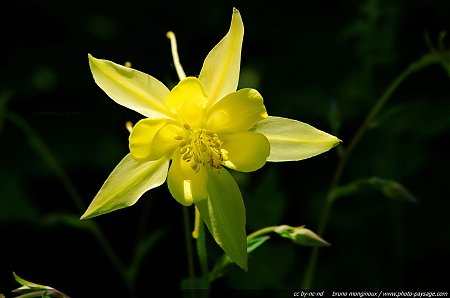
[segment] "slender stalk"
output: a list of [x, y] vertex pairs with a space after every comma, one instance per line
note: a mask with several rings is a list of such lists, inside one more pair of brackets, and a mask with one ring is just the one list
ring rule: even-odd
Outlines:
[[210, 285], [209, 284], [209, 271], [208, 266], [207, 253], [205, 239], [205, 231], [204, 224], [200, 217], [200, 224], [198, 228], [197, 250], [197, 252], [199, 259], [202, 277], [201, 276], [202, 284], [202, 288], [207, 289], [209, 289]]
[[[396, 77], [375, 103], [363, 122], [351, 140], [347, 149], [342, 156], [335, 171], [330, 187], [325, 200], [325, 204], [323, 208], [318, 228], [318, 234], [322, 237], [329, 219], [333, 203], [333, 194], [340, 182], [343, 172], [352, 153], [373, 121], [376, 116], [399, 86], [408, 76], [434, 63], [439, 63], [442, 58], [438, 53], [434, 52], [425, 55], [412, 64]], [[310, 289], [312, 285], [318, 257], [319, 247], [314, 247], [309, 260], [305, 274], [302, 286], [303, 289]]]
[[[187, 212], [187, 208], [183, 208], [184, 227], [186, 247], [188, 258], [188, 266], [190, 285], [192, 289], [196, 288], [194, 264], [193, 259], [193, 252], [191, 240], [192, 236], [196, 241], [197, 252], [199, 259], [202, 276], [201, 281], [201, 287], [205, 289], [209, 289], [209, 276], [206, 247], [205, 243], [204, 226], [197, 208], [195, 208], [195, 213], [194, 230], [191, 234], [189, 220], [189, 215]], [[178, 52], [175, 34], [171, 30], [165, 35], [170, 41], [173, 60], [176, 71], [180, 81], [186, 78], [186, 75], [180, 62]], [[206, 291], [206, 297], [209, 295]]]
[[256, 231], [252, 233], [247, 236], [247, 240], [250, 240], [254, 238], [268, 234], [274, 232], [278, 226], [269, 226]]
[[192, 237], [195, 239], [198, 239], [199, 235], [200, 218], [200, 214], [198, 209], [199, 208], [195, 207], [195, 216], [194, 225], [194, 229], [192, 233]]
[[168, 31], [166, 35], [170, 40], [171, 44], [171, 48], [174, 64], [175, 67], [180, 80], [180, 81], [186, 78], [185, 72], [184, 71], [180, 62], [177, 48], [177, 44], [175, 35], [172, 31]]
[[[9, 111], [4, 115], [22, 130], [30, 142], [32, 146], [45, 162], [53, 171], [67, 191], [74, 204], [80, 212], [83, 212], [85, 207], [81, 196], [65, 171], [44, 142], [26, 121], [20, 116], [10, 111]], [[96, 222], [92, 221], [87, 221], [90, 227], [90, 231], [92, 232], [109, 259], [111, 263], [126, 284], [130, 293], [134, 293], [134, 281], [130, 281], [125, 274], [125, 268], [110, 242]]]
[[196, 287], [195, 276], [194, 257], [192, 241], [191, 234], [190, 226], [189, 213], [189, 209], [190, 208], [182, 206], [183, 216], [183, 223], [184, 227], [185, 243], [187, 256], [188, 270], [190, 288], [195, 289]]

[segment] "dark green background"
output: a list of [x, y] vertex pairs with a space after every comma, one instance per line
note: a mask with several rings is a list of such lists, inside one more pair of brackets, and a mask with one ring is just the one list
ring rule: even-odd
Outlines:
[[[49, 221], [52, 215], [81, 215], [61, 182], [24, 132], [7, 117], [12, 113], [24, 119], [47, 146], [66, 172], [87, 206], [113, 168], [128, 151], [128, 133], [124, 126], [125, 121], [137, 122], [141, 116], [114, 103], [94, 84], [88, 64], [87, 53], [119, 63], [131, 61], [135, 68], [150, 74], [172, 87], [177, 81], [165, 32], [172, 29], [177, 35], [181, 60], [187, 75], [197, 75], [206, 55], [228, 30], [233, 5], [240, 10], [245, 26], [240, 86], [257, 88], [263, 95], [269, 114], [296, 119], [337, 135], [347, 145], [373, 104], [390, 82], [413, 61], [429, 51], [423, 39], [426, 31], [435, 43], [440, 30], [450, 30], [450, 3], [446, 1], [365, 1], [350, 0], [330, 1], [202, 1], [180, 3], [169, 1], [4, 1], [0, 23], [2, 58], [0, 77], [1, 112], [0, 125], [0, 292], [10, 297], [10, 290], [19, 286], [13, 281], [12, 270], [29, 280], [53, 286], [74, 297], [99, 297], [128, 295], [121, 279], [110, 263], [93, 235], [83, 228]], [[374, 176], [399, 181], [419, 199], [417, 204], [394, 201], [375, 190], [365, 190], [337, 201], [325, 237], [333, 246], [321, 250], [315, 286], [320, 289], [404, 289], [449, 290], [448, 269], [450, 265], [450, 207], [449, 176], [450, 80], [443, 67], [433, 65], [407, 79], [384, 108], [351, 157], [342, 179], [343, 183]], [[140, 297], [149, 297], [154, 288], [178, 288], [187, 271], [181, 207], [170, 195], [165, 185], [144, 195], [135, 206], [96, 219], [125, 264], [131, 261], [135, 243], [147, 235], [162, 230], [162, 235], [143, 260], [137, 284]], [[247, 207], [247, 229], [249, 233], [265, 226], [286, 224], [316, 229], [326, 193], [338, 161], [337, 149], [302, 162], [270, 163], [256, 173], [236, 175]], [[310, 250], [275, 236], [250, 257], [248, 274], [235, 267], [225, 278], [213, 283], [213, 290], [236, 288], [269, 289], [299, 289]], [[211, 265], [217, 258], [221, 250], [209, 239]], [[333, 111], [339, 116], [334, 128], [329, 119]]]

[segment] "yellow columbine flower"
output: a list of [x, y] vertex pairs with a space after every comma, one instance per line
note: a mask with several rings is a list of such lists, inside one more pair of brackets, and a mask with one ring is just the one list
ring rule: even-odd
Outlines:
[[337, 138], [298, 121], [284, 118], [268, 116], [260, 93], [254, 89], [246, 88], [237, 91], [244, 28], [239, 11], [234, 8], [230, 30], [206, 57], [199, 77], [185, 77], [180, 65], [176, 65], [181, 80], [171, 91], [158, 80], [142, 72], [104, 60], [97, 59], [89, 55], [90, 68], [96, 82], [114, 101], [147, 117], [141, 120], [133, 127], [129, 139], [130, 152], [115, 168], [81, 218], [86, 219], [132, 205], [148, 190], [156, 187], [167, 181], [170, 192], [177, 201], [186, 206], [194, 204], [216, 241], [237, 264], [246, 270], [247, 265], [245, 219], [245, 207], [238, 186], [226, 168], [244, 172], [254, 171], [262, 167], [266, 161], [288, 161], [305, 159], [326, 151], [340, 142]]

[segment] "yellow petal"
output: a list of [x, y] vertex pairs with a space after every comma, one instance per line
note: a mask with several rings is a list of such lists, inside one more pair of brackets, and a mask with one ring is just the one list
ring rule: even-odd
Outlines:
[[227, 94], [236, 91], [238, 85], [240, 66], [241, 52], [244, 30], [243, 23], [239, 12], [237, 9], [233, 9], [232, 19], [230, 29], [223, 39], [215, 46], [207, 56], [205, 60], [199, 76], [199, 79], [203, 85], [209, 101], [210, 106]]
[[136, 203], [139, 198], [148, 190], [156, 187], [164, 183], [167, 175], [169, 160], [165, 158], [159, 160], [146, 162], [136, 162], [132, 156], [128, 153], [111, 173], [106, 181], [81, 218], [82, 219], [90, 218], [130, 206]]
[[168, 111], [162, 102], [170, 92], [165, 85], [151, 76], [136, 70], [119, 65], [107, 60], [97, 59], [89, 54], [89, 64], [95, 81], [100, 88], [111, 98], [119, 104], [135, 111], [147, 117], [153, 116], [169, 118]]
[[241, 193], [235, 181], [225, 168], [218, 169], [207, 168], [208, 176], [208, 199], [196, 202], [196, 204], [201, 216], [215, 240], [223, 249], [228, 256], [245, 271], [247, 270], [247, 246], [245, 226], [246, 222], [245, 208]]
[[225, 135], [219, 136], [223, 142], [222, 148], [227, 151], [228, 160], [223, 162], [224, 165], [232, 169], [243, 172], [249, 172], [254, 171], [262, 167], [265, 163], [270, 151], [270, 146], [266, 137], [262, 134], [251, 132], [241, 132], [243, 133]]
[[246, 88], [229, 94], [224, 97], [208, 110], [206, 117], [207, 121], [207, 129], [217, 132], [224, 133], [229, 133], [247, 131], [261, 120], [267, 117], [266, 109], [263, 103], [263, 99], [259, 92], [254, 89]]
[[191, 163], [186, 162], [178, 151], [174, 154], [168, 175], [167, 183], [172, 196], [181, 204], [189, 207], [192, 203], [200, 201], [207, 198], [207, 182], [208, 178], [204, 167], [200, 165], [200, 170], [197, 172], [191, 168]]
[[180, 137], [184, 137], [185, 130], [176, 124], [168, 124], [160, 129], [156, 134], [153, 140], [151, 152], [149, 157], [153, 160], [158, 159], [164, 156], [172, 157], [174, 151], [182, 141]]
[[156, 134], [160, 129], [166, 125], [168, 119], [154, 118], [147, 118], [139, 121], [133, 128], [129, 137], [129, 147], [131, 154], [136, 161], [147, 161], [156, 158], [151, 158], [150, 156], [152, 148], [152, 143], [154, 138]]
[[180, 82], [177, 86], [174, 87], [168, 96], [164, 101], [164, 103], [171, 112], [178, 115], [183, 123], [186, 123], [193, 127], [199, 127], [203, 121], [204, 109], [206, 105], [207, 99], [201, 83], [196, 77], [188, 77]]
[[317, 129], [305, 123], [290, 119], [278, 117], [269, 117], [256, 124], [252, 131], [258, 132], [266, 136], [270, 143], [270, 154], [267, 161], [294, 161], [309, 158], [327, 151], [342, 142], [334, 136]]

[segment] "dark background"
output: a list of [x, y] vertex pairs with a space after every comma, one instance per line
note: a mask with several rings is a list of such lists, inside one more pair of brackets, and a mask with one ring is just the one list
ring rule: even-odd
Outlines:
[[[13, 279], [12, 270], [26, 279], [52, 286], [74, 297], [130, 296], [128, 289], [87, 224], [77, 220], [114, 167], [128, 151], [126, 121], [137, 122], [141, 116], [114, 103], [96, 86], [89, 69], [87, 54], [121, 63], [130, 60], [135, 68], [150, 74], [171, 87], [178, 82], [165, 32], [173, 30], [177, 36], [181, 62], [188, 75], [197, 75], [207, 54], [228, 30], [233, 6], [240, 10], [245, 26], [240, 86], [257, 88], [263, 95], [269, 114], [296, 119], [338, 136], [346, 146], [376, 100], [395, 77], [411, 63], [429, 51], [424, 41], [424, 33], [428, 32], [435, 45], [440, 31], [450, 29], [450, 3], [446, 1], [275, 1], [265, 4], [259, 1], [203, 1], [175, 3], [171, 1], [3, 1], [0, 23], [2, 61], [0, 72], [0, 292], [10, 297], [10, 291], [19, 286]], [[433, 65], [409, 77], [393, 95], [350, 158], [342, 180], [344, 184], [363, 178], [376, 177], [398, 181], [419, 199], [417, 204], [395, 201], [372, 189], [364, 189], [340, 200], [335, 204], [325, 237], [333, 246], [321, 250], [315, 283], [317, 289], [353, 289], [448, 290], [448, 269], [450, 265], [449, 139], [450, 117], [449, 71], [438, 65]], [[104, 232], [124, 264], [130, 264], [137, 244], [144, 238], [153, 244], [143, 257], [135, 287], [139, 297], [149, 297], [156, 288], [176, 289], [188, 274], [181, 207], [170, 195], [165, 184], [144, 195], [135, 206], [93, 219]], [[338, 150], [301, 162], [269, 163], [256, 173], [235, 175], [246, 203], [248, 233], [267, 226], [285, 224], [316, 229], [329, 185], [339, 159]], [[275, 235], [251, 255], [247, 274], [234, 266], [226, 277], [213, 283], [213, 291], [224, 289], [299, 289], [311, 249], [297, 246]], [[220, 249], [208, 238], [211, 267], [221, 253]], [[78, 210], [72, 199], [74, 192], [79, 192], [83, 207]], [[67, 189], [67, 180], [76, 190]]]

